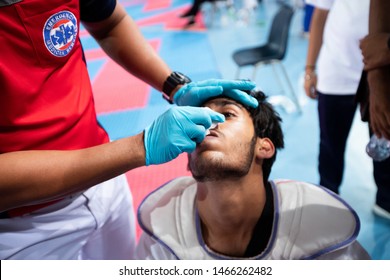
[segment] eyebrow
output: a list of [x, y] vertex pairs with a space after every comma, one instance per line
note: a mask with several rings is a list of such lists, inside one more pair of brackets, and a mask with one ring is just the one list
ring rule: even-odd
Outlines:
[[220, 100], [218, 99], [214, 99], [216, 100], [211, 100], [205, 103], [204, 106], [214, 104], [218, 106], [225, 107], [223, 106], [232, 105], [238, 107], [240, 109], [245, 109], [245, 107], [241, 104], [233, 100], [229, 99], [224, 99]]

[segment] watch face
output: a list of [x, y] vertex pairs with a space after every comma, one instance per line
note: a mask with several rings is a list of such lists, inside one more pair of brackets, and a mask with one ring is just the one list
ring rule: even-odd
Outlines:
[[170, 96], [173, 90], [179, 85], [182, 85], [191, 82], [191, 79], [190, 79], [186, 76], [183, 74], [179, 72], [172, 72], [171, 74], [164, 83], [163, 88], [163, 92], [169, 96]]
[[191, 81], [188, 77], [183, 74], [179, 72], [173, 72], [173, 73], [176, 79], [177, 77], [178, 81], [178, 84], [183, 84], [191, 82]]

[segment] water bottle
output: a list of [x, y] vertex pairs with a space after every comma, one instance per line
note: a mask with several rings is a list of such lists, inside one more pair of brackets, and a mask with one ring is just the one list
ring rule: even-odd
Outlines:
[[369, 156], [375, 161], [382, 161], [386, 159], [390, 156], [390, 141], [385, 138], [378, 138], [374, 133], [366, 147], [366, 151]]

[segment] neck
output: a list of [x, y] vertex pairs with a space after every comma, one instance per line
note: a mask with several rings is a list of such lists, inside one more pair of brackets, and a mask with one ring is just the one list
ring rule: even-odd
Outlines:
[[262, 213], [265, 202], [265, 187], [263, 183], [262, 175], [248, 175], [236, 180], [224, 180], [216, 182], [206, 182], [198, 183], [197, 202], [197, 206], [202, 224], [202, 232], [204, 240], [209, 247], [220, 253], [232, 256], [241, 256], [243, 255], [252, 236], [253, 229]]

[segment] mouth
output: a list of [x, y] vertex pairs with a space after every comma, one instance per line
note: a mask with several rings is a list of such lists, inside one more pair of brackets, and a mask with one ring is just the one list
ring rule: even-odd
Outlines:
[[201, 152], [207, 150], [211, 150], [216, 147], [214, 146], [218, 143], [220, 135], [218, 134], [220, 133], [215, 130], [212, 130], [208, 131], [203, 141], [197, 144], [196, 147], [197, 152]]
[[218, 137], [218, 132], [217, 132], [214, 130], [210, 130], [206, 133], [206, 137]]

